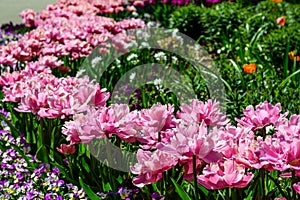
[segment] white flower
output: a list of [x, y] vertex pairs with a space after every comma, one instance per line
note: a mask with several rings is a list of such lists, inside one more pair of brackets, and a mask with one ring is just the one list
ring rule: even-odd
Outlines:
[[162, 92], [163, 90], [162, 80], [160, 79], [155, 79], [153, 83], [156, 87], [156, 89]]
[[86, 71], [85, 69], [81, 69], [77, 72], [76, 77], [77, 78], [82, 77], [82, 74], [83, 76]]
[[144, 18], [151, 18], [151, 15], [147, 13], [145, 13], [144, 16]]
[[116, 64], [116, 67], [119, 68], [121, 67], [121, 61], [118, 59], [115, 60]]
[[269, 132], [273, 131], [275, 129], [274, 126], [270, 125], [268, 126], [266, 126], [266, 133], [269, 134]]
[[138, 15], [138, 13], [136, 12], [132, 12], [132, 15], [135, 17], [139, 16]]
[[172, 63], [175, 64], [176, 64], [178, 60], [179, 59], [175, 56], [170, 57], [172, 58]]
[[136, 58], [138, 58], [138, 55], [134, 53], [130, 54], [127, 58], [127, 61], [131, 61]]
[[134, 53], [130, 54], [127, 58], [127, 61], [129, 61], [134, 65], [136, 65], [137, 64], [139, 60], [137, 59], [138, 57], [138, 55]]
[[155, 54], [154, 57], [156, 61], [167, 61], [167, 57], [164, 52], [159, 52]]
[[130, 76], [129, 78], [131, 83], [134, 78], [135, 78], [136, 74], [134, 71]]
[[94, 58], [93, 58], [91, 62], [92, 66], [92, 68], [95, 68], [97, 64], [98, 66], [99, 62], [103, 59], [100, 57], [96, 57]]
[[158, 86], [161, 85], [162, 80], [160, 79], [155, 79], [154, 81], [154, 85]]

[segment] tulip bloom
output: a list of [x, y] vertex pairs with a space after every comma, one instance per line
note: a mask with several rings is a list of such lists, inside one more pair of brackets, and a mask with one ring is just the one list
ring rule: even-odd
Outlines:
[[300, 193], [300, 182], [293, 184], [293, 188], [299, 195]]
[[295, 58], [296, 61], [300, 61], [300, 56], [298, 55], [299, 56], [295, 56], [295, 52], [293, 51], [289, 52], [288, 55], [290, 60], [294, 60]]
[[276, 21], [279, 26], [284, 26], [286, 22], [286, 18], [283, 16], [282, 16], [278, 18], [277, 17]]
[[151, 182], [156, 182], [162, 178], [162, 173], [172, 168], [177, 164], [178, 160], [176, 157], [167, 153], [157, 150], [153, 152], [148, 151], [144, 151], [140, 149], [139, 149], [137, 153], [137, 157], [138, 163], [137, 163], [133, 166], [130, 167], [131, 172], [139, 175], [133, 179], [133, 184], [137, 186], [138, 187], [142, 187], [145, 185], [153, 183]]
[[203, 169], [203, 175], [199, 175], [197, 178], [198, 183], [205, 187], [205, 188], [214, 190], [219, 189], [223, 189], [228, 187], [231, 188], [242, 188], [247, 186], [254, 176], [252, 173], [249, 173], [245, 174], [245, 167], [242, 165], [237, 164], [234, 160], [226, 160], [223, 162], [213, 163]]
[[61, 144], [60, 147], [57, 147], [57, 151], [63, 154], [69, 155], [70, 154], [74, 154], [76, 150], [75, 146], [66, 144]]
[[244, 64], [243, 66], [244, 72], [249, 73], [247, 74], [251, 74], [255, 72], [256, 70], [256, 64], [252, 63], [253, 64]]
[[264, 128], [265, 127], [271, 125], [275, 125], [275, 126], [282, 121], [282, 119], [286, 117], [288, 113], [288, 112], [281, 114], [281, 107], [280, 103], [279, 103], [274, 106], [269, 103], [266, 101], [262, 103], [261, 103], [254, 108], [252, 105], [248, 106], [243, 111], [245, 117], [243, 117], [240, 119], [235, 119], [238, 123], [246, 127], [252, 128], [253, 131]]

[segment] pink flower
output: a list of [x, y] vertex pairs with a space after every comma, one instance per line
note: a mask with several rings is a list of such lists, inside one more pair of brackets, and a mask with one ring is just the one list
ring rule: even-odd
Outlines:
[[27, 9], [25, 10], [20, 13], [20, 17], [21, 17], [23, 22], [24, 22], [27, 27], [34, 27], [35, 23], [34, 24], [35, 20], [36, 14], [33, 10], [29, 9]]
[[139, 113], [136, 109], [135, 111], [130, 112], [120, 120], [119, 124], [119, 128], [117, 130], [115, 134], [124, 141], [132, 143], [132, 142], [136, 142], [136, 140], [141, 138], [141, 132], [143, 125], [139, 117]]
[[124, 10], [124, 8], [120, 6], [121, 7], [117, 7], [114, 9], [115, 13], [123, 12]]
[[139, 0], [138, 1], [134, 1], [133, 5], [139, 7], [144, 7], [144, 2]]
[[79, 81], [78, 85], [75, 87], [72, 93], [73, 96], [75, 101], [72, 109], [76, 112], [82, 112], [91, 106], [94, 106], [98, 108], [106, 105], [106, 101], [107, 101], [110, 95], [106, 90], [107, 89], [101, 89], [100, 85], [98, 84], [94, 84], [93, 82], [89, 82], [87, 77], [82, 78], [84, 79], [78, 79]]
[[249, 127], [253, 129], [251, 130], [256, 130], [261, 129], [269, 125], [276, 125], [281, 122], [283, 118], [287, 116], [288, 112], [284, 113], [285, 114], [280, 114], [281, 110], [281, 106], [280, 103], [279, 103], [274, 106], [273, 106], [269, 103], [266, 101], [256, 106], [256, 109], [251, 105], [246, 108], [243, 112], [245, 116], [240, 119], [235, 119], [237, 122], [246, 127]]
[[290, 164], [291, 168], [296, 170], [300, 170], [300, 140], [297, 140], [290, 144], [290, 149], [287, 154], [287, 163]]
[[167, 105], [162, 105], [159, 103], [154, 105], [152, 107], [148, 109], [144, 109], [139, 112], [139, 123], [141, 126], [140, 135], [137, 139], [141, 142], [145, 144], [147, 144], [142, 147], [146, 149], [147, 149], [151, 147], [151, 146], [155, 146], [159, 140], [159, 135], [163, 135], [166, 137], [160, 137], [160, 141], [164, 141], [168, 140], [171, 136], [167, 133], [173, 134], [171, 132], [165, 131], [176, 127], [176, 122], [175, 118], [173, 114], [175, 108], [171, 105], [165, 106]]
[[80, 113], [73, 115], [73, 121], [66, 122], [63, 128], [62, 133], [67, 136], [67, 140], [73, 144], [82, 143], [90, 143], [93, 139], [111, 137], [113, 133], [120, 137], [126, 141], [131, 142], [135, 142], [135, 134], [131, 135], [129, 133], [136, 133], [135, 128], [126, 127], [127, 123], [126, 119], [129, 114], [129, 109], [127, 105], [123, 104], [113, 104], [108, 107], [102, 107], [98, 110], [94, 108], [88, 109], [85, 114]]
[[260, 161], [264, 167], [270, 171], [274, 170], [274, 169], [282, 171], [287, 170], [289, 167], [286, 162], [286, 157], [287, 153], [290, 149], [290, 144], [288, 143], [275, 138], [270, 137], [272, 136], [267, 136], [264, 142], [262, 142], [260, 146], [261, 146], [259, 151], [258, 154]]
[[193, 175], [192, 162], [193, 156], [196, 156], [196, 163], [197, 161], [196, 170], [198, 173], [202, 165], [206, 163], [215, 162], [221, 159], [221, 154], [215, 151], [214, 150], [217, 142], [218, 134], [207, 133], [207, 127], [203, 125], [199, 125], [194, 123], [187, 124], [183, 123], [179, 123], [176, 129], [174, 130], [173, 137], [170, 138], [170, 142], [162, 142], [158, 143], [156, 147], [161, 151], [165, 152], [178, 158], [180, 165], [183, 165], [185, 170], [184, 179], [189, 180], [193, 179]]
[[207, 3], [217, 3], [221, 2], [221, 0], [206, 0]]
[[286, 120], [279, 124], [275, 127], [277, 131], [273, 135], [273, 137], [280, 139], [282, 141], [288, 142], [290, 143], [294, 141], [296, 139], [300, 140], [300, 115], [295, 115], [295, 114], [291, 116], [289, 120], [285, 119], [283, 120]]
[[205, 188], [214, 190], [217, 189], [223, 189], [228, 187], [231, 188], [242, 188], [247, 186], [254, 176], [252, 173], [249, 173], [245, 174], [245, 167], [242, 165], [237, 164], [233, 159], [231, 160], [226, 160], [222, 162], [221, 161], [217, 163], [212, 163], [203, 169], [203, 175], [201, 175], [197, 176], [197, 179], [198, 183], [205, 187]]
[[76, 150], [75, 146], [66, 144], [61, 144], [60, 147], [57, 147], [57, 151], [63, 154], [74, 154]]
[[23, 74], [19, 73], [21, 72], [15, 71], [11, 73], [5, 73], [1, 75], [0, 80], [0, 85], [3, 86], [8, 86], [22, 79], [23, 78]]
[[177, 113], [177, 116], [181, 119], [188, 122], [193, 121], [198, 123], [202, 123], [203, 122], [209, 126], [222, 126], [226, 125], [229, 121], [225, 114], [222, 113], [219, 108], [219, 103], [215, 101], [214, 103], [211, 99], [205, 103], [198, 100], [191, 100], [189, 105], [185, 104], [183, 104], [180, 108], [181, 111]]
[[299, 195], [300, 193], [300, 182], [293, 184], [293, 188]]
[[96, 110], [94, 109], [90, 109], [92, 110], [88, 110], [86, 114], [81, 113], [73, 115], [73, 121], [65, 122], [65, 123], [62, 129], [62, 133], [67, 136], [67, 141], [70, 141], [71, 144], [77, 144], [81, 143], [86, 144], [90, 143], [93, 139], [98, 138], [106, 138], [106, 137], [105, 133], [98, 130], [96, 119]]
[[176, 157], [167, 153], [157, 150], [153, 152], [148, 151], [144, 151], [140, 149], [139, 149], [137, 153], [137, 157], [138, 163], [137, 163], [133, 166], [130, 167], [131, 172], [138, 175], [138, 176], [133, 178], [133, 184], [137, 186], [138, 187], [142, 187], [145, 185], [150, 184], [154, 182], [156, 182], [162, 178], [162, 173], [174, 167], [177, 163], [178, 162]]
[[260, 169], [263, 165], [260, 160], [259, 153], [260, 148], [262, 140], [262, 138], [259, 138], [259, 140], [257, 140], [249, 138], [244, 138], [246, 139], [241, 139], [238, 144], [237, 155], [234, 157], [236, 157], [236, 161], [238, 164], [242, 164], [247, 168], [251, 168]]
[[52, 56], [43, 56], [39, 58], [39, 61], [40, 65], [45, 66], [52, 68], [56, 68], [60, 67], [65, 63], [62, 61], [58, 60], [58, 57]]
[[284, 197], [278, 197], [280, 198], [276, 198], [273, 200], [288, 200]]

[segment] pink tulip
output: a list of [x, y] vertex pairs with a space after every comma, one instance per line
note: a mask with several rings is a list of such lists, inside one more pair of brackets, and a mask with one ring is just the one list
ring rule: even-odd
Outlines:
[[293, 188], [299, 195], [300, 193], [300, 182], [293, 184]]
[[164, 135], [165, 136], [160, 138], [164, 141], [166, 141], [171, 137], [172, 133], [166, 130], [171, 129], [176, 126], [176, 122], [173, 114], [174, 108], [173, 106], [169, 105], [168, 106], [159, 104], [154, 104], [151, 108], [147, 109], [144, 109], [139, 112], [139, 124], [142, 125], [141, 128], [140, 132], [143, 133], [139, 136], [137, 136], [137, 139], [141, 142], [145, 144], [147, 144], [142, 147], [147, 149], [151, 147], [151, 146], [155, 146], [159, 140], [159, 133]]
[[126, 6], [127, 11], [131, 12], [135, 12], [136, 10], [135, 6]]
[[28, 9], [26, 10], [25, 10], [20, 13], [20, 17], [21, 17], [23, 22], [24, 22], [27, 27], [33, 27], [34, 25], [36, 14], [33, 10], [29, 9]]
[[180, 109], [181, 111], [177, 113], [177, 116], [185, 121], [193, 121], [199, 123], [205, 122], [208, 126], [222, 126], [226, 125], [229, 121], [225, 114], [222, 113], [219, 108], [219, 104], [218, 102], [214, 102], [211, 100], [209, 100], [205, 103], [198, 100], [191, 100], [189, 105], [185, 104], [181, 105]]
[[137, 163], [133, 166], [130, 167], [130, 169], [133, 174], [137, 174], [138, 176], [133, 178], [133, 184], [137, 186], [138, 187], [142, 187], [145, 185], [150, 184], [154, 182], [156, 182], [162, 178], [162, 173], [174, 167], [177, 163], [177, 158], [169, 154], [157, 150], [153, 152], [148, 151], [144, 151], [140, 149], [139, 149], [137, 153], [137, 157], [138, 163]]
[[61, 144], [60, 147], [57, 147], [57, 151], [63, 154], [68, 154], [66, 155], [70, 154], [74, 154], [76, 150], [75, 146], [66, 144]]
[[228, 187], [231, 188], [242, 188], [247, 186], [254, 176], [252, 173], [249, 173], [245, 174], [245, 167], [242, 165], [237, 164], [233, 159], [231, 160], [226, 160], [222, 162], [221, 161], [217, 163], [212, 163], [206, 167], [205, 167], [203, 171], [203, 175], [201, 175], [197, 176], [197, 179], [198, 183], [205, 187], [205, 188], [214, 190], [217, 189], [223, 189]]
[[251, 105], [246, 108], [243, 112], [245, 116], [240, 119], [235, 119], [237, 122], [246, 127], [249, 127], [253, 129], [251, 130], [256, 130], [261, 129], [269, 125], [275, 125], [275, 126], [279, 123], [281, 123], [282, 119], [286, 117], [288, 113], [280, 114], [281, 110], [281, 106], [279, 103], [274, 106], [273, 106], [269, 103], [266, 101], [256, 106], [256, 109]]
[[282, 142], [278, 139], [267, 136], [264, 142], [261, 143], [261, 145], [260, 149], [258, 153], [259, 158], [262, 164], [266, 166], [264, 167], [270, 171], [272, 171], [275, 169], [281, 171], [287, 170], [289, 167], [286, 162], [286, 155], [290, 148], [290, 144], [286, 142]]
[[144, 7], [144, 2], [139, 0], [138, 1], [134, 1], [133, 4], [133, 6], [142, 7]]
[[300, 140], [297, 140], [290, 144], [290, 149], [287, 154], [287, 163], [290, 164], [291, 168], [296, 170], [300, 170]]

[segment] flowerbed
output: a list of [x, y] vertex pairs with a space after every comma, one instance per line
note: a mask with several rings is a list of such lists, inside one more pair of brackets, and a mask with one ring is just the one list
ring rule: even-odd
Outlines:
[[300, 154], [300, 88], [299, 19], [300, 4], [272, 0], [257, 2], [187, 1], [142, 1], [60, 0], [38, 13], [27, 9], [20, 14], [25, 24], [17, 26], [10, 24], [1, 26], [0, 55], [1, 75], [0, 80], [2, 100], [0, 144], [1, 165], [0, 196], [4, 199], [249, 199], [298, 199], [300, 192]]

